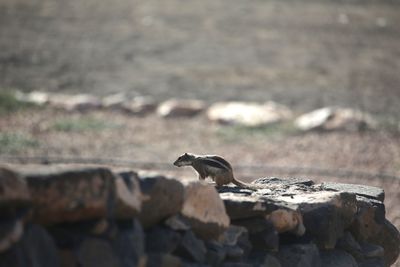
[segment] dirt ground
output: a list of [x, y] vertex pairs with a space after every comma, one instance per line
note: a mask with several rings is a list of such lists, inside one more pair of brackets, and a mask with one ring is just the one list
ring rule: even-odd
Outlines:
[[357, 107], [382, 116], [400, 116], [400, 59], [400, 2], [391, 0], [362, 0], [328, 1], [306, 0], [300, 1], [284, 0], [217, 0], [192, 1], [180, 0], [115, 0], [111, 2], [94, 0], [2, 0], [0, 6], [0, 87], [30, 90], [35, 89], [66, 92], [87, 92], [99, 95], [104, 95], [115, 92], [125, 92], [131, 95], [149, 95], [159, 100], [172, 97], [204, 99], [210, 102], [231, 99], [263, 101], [272, 100], [285, 104], [298, 111], [306, 111], [328, 105], [337, 105]]

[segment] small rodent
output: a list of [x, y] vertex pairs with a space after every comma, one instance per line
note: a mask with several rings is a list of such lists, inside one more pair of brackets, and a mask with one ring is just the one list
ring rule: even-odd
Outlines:
[[245, 183], [234, 178], [233, 171], [232, 167], [230, 163], [220, 156], [214, 155], [197, 155], [189, 153], [185, 153], [179, 157], [173, 164], [178, 167], [187, 166], [192, 166], [196, 170], [199, 175], [199, 180], [203, 180], [208, 177], [211, 177], [215, 182], [217, 187], [232, 183], [242, 188], [255, 190], [259, 188], [257, 186]]

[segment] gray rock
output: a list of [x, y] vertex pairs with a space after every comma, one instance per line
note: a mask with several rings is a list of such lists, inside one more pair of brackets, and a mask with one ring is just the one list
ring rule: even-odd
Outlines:
[[234, 221], [235, 224], [240, 225], [248, 229], [249, 233], [249, 237], [252, 245], [254, 249], [268, 251], [277, 251], [279, 247], [279, 236], [273, 224], [269, 221], [263, 218], [249, 218], [251, 219], [246, 219]]
[[325, 190], [339, 191], [352, 193], [369, 198], [372, 198], [378, 200], [382, 202], [384, 201], [385, 194], [383, 189], [376, 187], [364, 185], [351, 184], [335, 183], [327, 182], [321, 184], [321, 188]]
[[176, 250], [178, 246], [181, 242], [183, 237], [180, 233], [164, 226], [154, 226], [146, 231], [146, 251], [154, 253], [171, 253]]
[[79, 247], [77, 251], [77, 261], [79, 266], [86, 267], [120, 267], [121, 263], [118, 257], [114, 251], [111, 245], [107, 240], [99, 238], [91, 237], [86, 237], [82, 242]]
[[224, 247], [226, 254], [226, 260], [229, 261], [238, 261], [242, 260], [245, 255], [245, 253], [243, 249], [237, 245], [233, 246], [226, 246]]
[[131, 171], [127, 171], [115, 176], [115, 217], [118, 219], [128, 219], [133, 217], [137, 215], [141, 210], [142, 202], [145, 198], [142, 194], [140, 187], [139, 180], [137, 173]]
[[305, 114], [296, 119], [295, 124], [299, 129], [304, 131], [317, 130], [339, 130], [356, 131], [366, 129], [375, 129], [377, 122], [369, 115], [357, 110], [347, 108], [331, 107], [326, 107]]
[[95, 96], [87, 94], [66, 95], [64, 94], [49, 94], [48, 102], [52, 106], [70, 111], [85, 111], [100, 108], [102, 104], [100, 99]]
[[39, 106], [43, 106], [49, 103], [49, 94], [45, 92], [37, 91], [33, 91], [28, 93], [24, 93], [19, 91], [17, 91], [15, 95], [15, 98], [19, 101], [27, 103], [32, 104]]
[[141, 96], [143, 97], [136, 97], [132, 99], [129, 101], [124, 102], [122, 105], [122, 110], [123, 110], [129, 114], [134, 115], [139, 115], [139, 116], [148, 114], [154, 111], [157, 107], [157, 103], [151, 98]]
[[177, 180], [164, 177], [160, 175], [150, 175], [139, 177], [141, 191], [149, 197], [142, 203], [142, 209], [138, 216], [139, 220], [146, 229], [166, 219], [171, 216], [178, 214], [182, 209], [184, 201], [184, 187], [182, 183]]
[[367, 259], [360, 262], [358, 262], [358, 267], [384, 267], [388, 265], [385, 265], [384, 260], [381, 258], [369, 258], [371, 259]]
[[362, 243], [361, 246], [363, 254], [365, 258], [383, 258], [384, 256], [384, 251], [383, 247], [377, 245], [366, 243]]
[[19, 267], [55, 267], [60, 266], [60, 260], [58, 255], [58, 251], [53, 240], [44, 228], [38, 225], [30, 225], [26, 225], [24, 233], [21, 240], [4, 253], [0, 253], [0, 267], [8, 267], [12, 266]]
[[184, 203], [181, 212], [182, 216], [190, 223], [192, 229], [197, 235], [203, 239], [216, 239], [228, 228], [230, 221], [225, 209], [224, 204], [214, 186], [199, 182], [194, 182], [190, 181], [185, 183]]
[[287, 107], [273, 102], [269, 102], [262, 104], [247, 102], [220, 102], [214, 104], [208, 109], [207, 114], [209, 120], [212, 121], [224, 124], [230, 124], [248, 126], [252, 126], [252, 127], [270, 124], [289, 119], [292, 115], [292, 112]]
[[222, 264], [221, 267], [252, 267], [254, 266], [248, 263], [242, 262], [226, 262]]
[[129, 267], [140, 266], [144, 262], [145, 256], [145, 236], [144, 232], [140, 223], [136, 220], [129, 221], [122, 225], [122, 223], [119, 223], [117, 236], [112, 240], [112, 246], [116, 254], [119, 259], [121, 267]]
[[267, 186], [273, 186], [278, 184], [280, 186], [284, 186], [301, 185], [310, 186], [314, 185], [314, 183], [311, 179], [301, 178], [295, 178], [293, 177], [287, 178], [269, 177], [262, 177], [264, 178], [259, 178], [253, 181], [252, 183], [257, 184], [259, 184]]
[[127, 98], [125, 94], [121, 93], [117, 93], [105, 97], [101, 100], [102, 102], [102, 107], [104, 108], [111, 109], [115, 109], [117, 110], [122, 109], [123, 104], [126, 102], [127, 102]]
[[302, 244], [288, 245], [282, 246], [277, 254], [277, 258], [278, 258], [280, 262], [282, 267], [322, 267], [322, 266], [318, 249], [316, 245], [311, 243], [312, 244]]
[[149, 253], [147, 256], [147, 261], [145, 266], [148, 267], [178, 267], [183, 266], [182, 260], [180, 258], [173, 255], [160, 253]]
[[88, 167], [84, 168], [75, 166], [63, 167], [56, 166], [52, 167], [37, 167], [34, 169], [27, 169], [23, 170], [31, 195], [34, 208], [33, 217], [35, 221], [45, 224], [49, 224], [65, 222], [72, 222], [102, 218], [114, 216], [115, 199], [115, 184], [114, 186], [115, 175], [109, 170], [105, 168], [95, 167]]
[[7, 250], [20, 240], [23, 234], [23, 227], [24, 229], [23, 223], [21, 219], [11, 218], [13, 219], [1, 219], [0, 222], [0, 253], [1, 253]]
[[220, 266], [226, 256], [226, 251], [223, 245], [215, 240], [210, 240], [212, 241], [206, 241], [205, 243], [207, 251], [206, 256], [206, 262], [212, 266]]
[[207, 250], [203, 241], [197, 238], [193, 232], [191, 231], [187, 231], [184, 235], [180, 244], [177, 249], [174, 253], [176, 255], [197, 263], [205, 263]]
[[385, 208], [382, 202], [364, 197], [357, 197], [358, 213], [350, 229], [352, 233], [359, 242], [364, 242], [369, 243], [383, 247], [384, 251], [384, 256], [385, 266], [389, 266], [395, 262], [400, 253], [400, 232], [390, 222], [385, 219]]
[[4, 167], [0, 167], [0, 211], [3, 217], [14, 217], [19, 210], [29, 208], [31, 205], [31, 197], [25, 180], [18, 174], [12, 170]]
[[199, 100], [181, 99], [170, 99], [160, 104], [157, 110], [157, 114], [165, 118], [182, 117], [191, 117], [201, 112], [205, 109], [205, 103]]
[[358, 265], [355, 259], [348, 253], [344, 251], [338, 250], [331, 250], [327, 251], [321, 251], [320, 255], [322, 264], [322, 266], [327, 267], [358, 267]]
[[306, 235], [312, 238], [321, 249], [330, 249], [334, 248], [338, 239], [344, 234], [344, 230], [348, 228], [354, 219], [357, 210], [356, 199], [355, 195], [353, 194], [342, 192], [326, 192], [322, 191], [306, 196], [299, 196], [304, 199], [300, 205], [301, 213], [302, 211], [304, 225], [306, 229]]
[[170, 228], [176, 231], [185, 231], [191, 229], [190, 223], [184, 218], [180, 215], [180, 214], [169, 217], [167, 220], [165, 220], [164, 224]]
[[353, 236], [350, 232], [346, 231], [342, 237], [337, 240], [336, 248], [345, 251], [353, 256], [356, 260], [360, 260], [364, 258], [364, 254], [363, 253], [362, 248], [359, 243], [355, 240]]

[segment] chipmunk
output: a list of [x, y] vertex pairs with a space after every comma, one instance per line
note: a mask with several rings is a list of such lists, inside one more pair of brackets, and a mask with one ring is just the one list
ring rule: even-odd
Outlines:
[[211, 177], [215, 182], [217, 187], [232, 183], [242, 188], [254, 190], [258, 188], [256, 185], [247, 184], [238, 180], [234, 178], [233, 171], [231, 164], [223, 158], [219, 156], [213, 155], [198, 155], [186, 153], [179, 157], [173, 164], [178, 167], [187, 166], [192, 166], [196, 170], [199, 175], [199, 180], [205, 180], [206, 177]]

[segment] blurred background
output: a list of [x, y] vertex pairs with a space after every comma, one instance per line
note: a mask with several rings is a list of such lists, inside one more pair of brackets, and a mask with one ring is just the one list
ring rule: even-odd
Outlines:
[[[51, 162], [51, 158], [82, 162], [82, 158], [91, 158], [93, 162], [117, 163], [138, 168], [156, 169], [179, 176], [195, 176], [191, 170], [173, 168], [170, 164], [180, 153], [219, 154], [231, 161], [239, 177], [249, 181], [260, 176], [302, 176], [321, 181], [330, 180], [374, 185], [386, 188], [388, 217], [398, 228], [400, 224], [398, 205], [400, 198], [400, 2], [393, 0], [228, 0], [189, 1], [185, 0], [117, 0], [109, 1], [87, 0], [1, 0], [0, 5], [0, 152], [3, 161]], [[154, 112], [138, 116], [131, 113], [100, 109], [80, 111], [28, 104], [15, 96], [34, 91], [70, 95], [86, 93], [100, 99], [118, 93], [126, 98], [145, 97], [158, 104], [171, 98], [201, 100], [206, 107], [220, 101], [248, 101], [260, 103], [275, 101], [291, 110], [294, 119], [285, 122], [253, 127], [212, 123], [204, 112], [192, 117], [182, 116], [166, 119]], [[301, 131], [293, 126], [295, 118], [307, 112], [328, 106], [338, 106], [358, 110], [372, 117], [376, 123], [372, 130], [357, 130]]]

